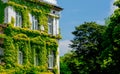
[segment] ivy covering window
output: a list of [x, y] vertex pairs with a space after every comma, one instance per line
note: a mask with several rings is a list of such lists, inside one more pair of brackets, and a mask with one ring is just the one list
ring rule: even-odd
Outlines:
[[32, 16], [32, 25], [31, 29], [34, 30], [38, 30], [38, 21], [35, 16]]
[[48, 32], [49, 34], [53, 34], [53, 18], [49, 17], [48, 20]]
[[48, 58], [48, 67], [49, 69], [53, 69], [54, 63], [54, 55], [53, 51], [50, 51]]
[[36, 54], [34, 60], [34, 65], [37, 66], [39, 65], [38, 54]]
[[22, 27], [22, 17], [20, 13], [18, 12], [16, 12], [16, 22], [15, 26], [18, 27]]
[[23, 64], [23, 55], [22, 51], [19, 51], [18, 54], [18, 62], [19, 64]]

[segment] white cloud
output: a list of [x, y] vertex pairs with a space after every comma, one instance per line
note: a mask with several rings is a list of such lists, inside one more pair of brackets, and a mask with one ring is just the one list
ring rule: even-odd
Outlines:
[[103, 21], [101, 20], [97, 20], [96, 22], [101, 25], [105, 25], [104, 19]]
[[59, 42], [60, 55], [61, 56], [62, 56], [66, 53], [72, 50], [71, 49], [69, 46], [69, 44], [71, 44], [70, 40], [64, 40]]
[[117, 7], [112, 4], [116, 1], [115, 0], [111, 0], [111, 3], [110, 14], [111, 15]]

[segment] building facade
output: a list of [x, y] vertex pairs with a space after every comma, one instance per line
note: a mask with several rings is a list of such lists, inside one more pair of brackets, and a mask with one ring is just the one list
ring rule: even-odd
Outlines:
[[59, 30], [60, 30], [59, 26], [60, 12], [62, 9], [62, 8], [58, 6], [56, 0], [0, 0], [0, 72], [3, 73], [8, 73], [8, 72], [12, 74], [15, 73], [15, 74], [19, 73], [24, 74], [35, 74], [33, 73], [40, 74], [59, 74], [59, 47], [58, 49], [59, 43], [59, 39], [61, 39], [61, 36]]

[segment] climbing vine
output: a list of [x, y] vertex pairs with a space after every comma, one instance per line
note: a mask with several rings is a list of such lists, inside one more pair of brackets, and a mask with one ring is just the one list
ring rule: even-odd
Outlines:
[[[11, 17], [11, 23], [7, 24], [7, 26], [4, 30], [4, 34], [0, 34], [0, 38], [4, 38], [4, 42], [3, 46], [4, 50], [4, 59], [5, 65], [1, 66], [0, 64], [0, 71], [2, 71], [3, 72], [11, 69], [11, 74], [14, 72], [15, 73], [33, 73], [38, 74], [38, 72], [48, 72], [47, 67], [48, 69], [48, 54], [51, 49], [52, 51], [53, 49], [54, 53], [57, 53], [58, 44], [56, 40], [62, 38], [59, 36], [53, 36], [48, 34], [48, 28], [47, 24], [48, 18], [48, 13], [50, 12], [50, 8], [53, 7], [49, 5], [41, 2], [38, 2], [38, 0], [10, 0], [6, 3], [4, 3], [0, 0], [0, 9], [1, 7], [0, 14], [0, 23], [3, 23], [4, 21], [4, 15], [5, 17], [4, 11], [6, 7], [7, 6], [11, 6], [16, 12], [20, 12], [22, 15], [22, 28], [16, 27], [14, 27], [15, 22], [15, 18], [13, 17]], [[30, 20], [29, 13], [37, 17], [39, 26], [39, 30], [30, 30], [31, 25]], [[18, 64], [18, 52], [19, 50], [23, 52], [24, 57], [23, 58], [23, 65]], [[38, 54], [38, 58], [39, 62], [38, 66], [34, 66], [34, 58], [36, 54]], [[45, 31], [44, 32], [40, 30], [40, 26], [43, 25], [45, 29]]]
[[0, 23], [3, 24], [4, 22], [4, 18], [5, 14], [4, 16], [4, 10], [6, 6], [6, 4], [2, 4], [4, 3], [0, 0]]

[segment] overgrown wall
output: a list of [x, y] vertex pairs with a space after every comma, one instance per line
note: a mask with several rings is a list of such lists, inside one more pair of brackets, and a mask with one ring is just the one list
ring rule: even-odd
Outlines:
[[[12, 16], [11, 20], [12, 19], [10, 23], [5, 25], [7, 25], [7, 26], [4, 30], [4, 34], [0, 34], [0, 38], [4, 38], [4, 43], [2, 47], [3, 49], [4, 47], [4, 60], [5, 64], [4, 65], [0, 65], [0, 72], [5, 72], [8, 70], [12, 72], [10, 73], [19, 73], [23, 74], [30, 73], [35, 73], [37, 74], [39, 72], [48, 72], [48, 55], [50, 50], [53, 50], [55, 55], [57, 55], [58, 52], [57, 51], [58, 46], [57, 39], [61, 38], [59, 37], [61, 36], [53, 36], [48, 34], [48, 27], [47, 23], [48, 19], [48, 14], [50, 11], [51, 6], [46, 4], [29, 0], [9, 0], [9, 2], [7, 3], [2, 3], [2, 1], [0, 0], [0, 22], [1, 24], [4, 23], [4, 15], [5, 17], [4, 11], [5, 7], [10, 6], [12, 6], [16, 12], [21, 12], [23, 17], [22, 21], [22, 28], [16, 27], [14, 27], [15, 20]], [[42, 24], [45, 28], [45, 31], [37, 30], [30, 30], [31, 24], [29, 20], [29, 13], [30, 13], [36, 16], [38, 20], [39, 26]], [[19, 48], [23, 53], [24, 57], [23, 58], [23, 65], [18, 64], [18, 52]], [[34, 57], [36, 53], [36, 51], [37, 51], [39, 58], [39, 64], [38, 66], [34, 66]], [[53, 71], [55, 72], [56, 71], [56, 67]]]

